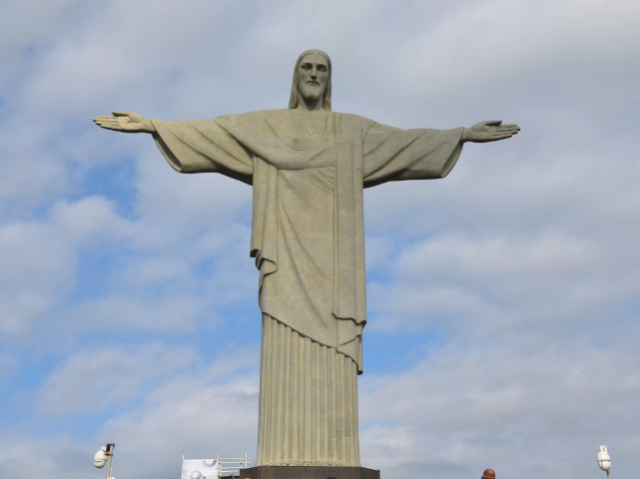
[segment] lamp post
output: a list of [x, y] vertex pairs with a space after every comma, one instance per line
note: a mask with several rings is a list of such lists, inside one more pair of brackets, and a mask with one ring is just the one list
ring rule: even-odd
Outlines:
[[102, 468], [107, 465], [106, 479], [115, 479], [111, 475], [111, 471], [113, 452], [116, 444], [110, 443], [105, 446], [102, 446], [100, 450], [95, 454], [94, 459], [94, 466], [97, 468]]
[[602, 446], [601, 444], [599, 453], [597, 455], [597, 460], [599, 468], [603, 471], [606, 471], [607, 475], [607, 479], [611, 479], [610, 469], [611, 467], [611, 459], [608, 453], [606, 445]]

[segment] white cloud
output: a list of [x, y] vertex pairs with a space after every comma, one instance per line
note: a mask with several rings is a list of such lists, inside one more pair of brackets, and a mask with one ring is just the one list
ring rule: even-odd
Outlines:
[[429, 277], [437, 277], [437, 282], [447, 281], [452, 274], [474, 283], [496, 280], [503, 281], [513, 278], [515, 274], [522, 274], [526, 278], [534, 276], [556, 277], [560, 275], [567, 277], [581, 276], [604, 260], [603, 254], [593, 242], [583, 239], [567, 237], [561, 233], [543, 232], [539, 237], [527, 239], [505, 238], [475, 239], [446, 236], [406, 249], [398, 260], [396, 268], [405, 275], [409, 281], [424, 279], [426, 270], [430, 271]]
[[79, 445], [68, 436], [62, 435], [46, 438], [35, 438], [25, 431], [19, 429], [1, 434], [0, 443], [5, 452], [0, 460], [0, 476], [5, 477], [12, 477], [18, 479], [28, 479], [35, 476], [57, 473], [73, 479], [86, 477], [88, 469], [93, 467], [91, 458], [98, 448], [85, 444]]
[[72, 203], [60, 201], [53, 205], [51, 209], [52, 222], [67, 238], [72, 245], [89, 245], [94, 246], [104, 242], [110, 243], [120, 239], [124, 239], [132, 235], [133, 226], [131, 222], [119, 216], [115, 210], [115, 203], [102, 197], [91, 196]]
[[149, 297], [136, 297], [132, 295], [122, 295], [106, 296], [94, 301], [88, 301], [69, 308], [65, 329], [77, 329], [84, 332], [99, 330], [116, 329], [125, 329], [165, 332], [193, 331], [206, 309], [207, 301], [191, 295], [179, 294], [172, 295], [168, 294], [159, 298]]
[[145, 259], [135, 259], [126, 268], [122, 273], [125, 287], [131, 287], [139, 289], [169, 282], [177, 282], [181, 284], [193, 285], [194, 279], [191, 274], [189, 266], [185, 261], [179, 258], [163, 256], [161, 257]]
[[0, 176], [0, 212], [6, 214], [18, 210], [28, 211], [61, 192], [67, 187], [66, 168], [64, 162], [59, 161], [48, 151], [41, 146], [47, 131], [37, 122], [27, 122], [19, 118], [10, 122], [0, 123], [0, 163], [4, 172]]
[[15, 222], [0, 225], [0, 266], [0, 330], [5, 333], [15, 333], [29, 329], [29, 325], [39, 314], [58, 303], [59, 297], [69, 292], [75, 285], [75, 258], [73, 250], [54, 230], [45, 224], [34, 222]]
[[137, 400], [149, 383], [188, 368], [195, 361], [195, 351], [185, 348], [167, 348], [164, 344], [156, 343], [137, 348], [129, 347], [109, 346], [97, 349], [93, 348], [78, 351], [66, 358], [47, 379], [38, 398], [39, 407], [43, 412], [53, 414], [63, 414], [83, 412], [87, 411], [100, 413], [112, 406], [123, 406]]
[[456, 236], [439, 236], [404, 249], [397, 259], [389, 261], [390, 276], [385, 283], [372, 283], [370, 290], [371, 303], [374, 314], [373, 328], [441, 328], [461, 334], [473, 323], [482, 322], [483, 327], [495, 334], [526, 330], [543, 327], [555, 330], [569, 324], [580, 328], [621, 302], [633, 300], [640, 287], [640, 271], [633, 267], [621, 273], [618, 268], [626, 260], [612, 251], [606, 251], [596, 242], [549, 231], [534, 238], [463, 238]]

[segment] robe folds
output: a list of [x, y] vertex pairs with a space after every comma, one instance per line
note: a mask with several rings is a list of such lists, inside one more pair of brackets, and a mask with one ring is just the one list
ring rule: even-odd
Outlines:
[[260, 274], [259, 302], [262, 312], [301, 335], [350, 357], [356, 363], [358, 374], [362, 373], [362, 332], [366, 321], [363, 189], [391, 181], [444, 178], [454, 166], [462, 150], [461, 136], [464, 128], [445, 130], [419, 129], [403, 130], [383, 125], [359, 116], [325, 111], [271, 110], [222, 117], [212, 120], [180, 121], [151, 120], [157, 132], [154, 136], [158, 147], [173, 168], [180, 173], [217, 172], [253, 186], [253, 221], [250, 255], [254, 257]]
[[250, 253], [259, 271], [259, 304], [263, 313], [257, 465], [334, 466], [360, 466], [357, 396], [357, 375], [362, 373], [362, 332], [366, 321], [363, 189], [390, 181], [443, 178], [453, 168], [461, 152], [462, 128], [450, 130], [402, 130], [385, 126], [359, 116], [322, 111], [275, 110], [220, 117], [212, 121], [153, 121], [157, 146], [174, 169], [183, 173], [217, 172], [253, 186], [253, 221]]

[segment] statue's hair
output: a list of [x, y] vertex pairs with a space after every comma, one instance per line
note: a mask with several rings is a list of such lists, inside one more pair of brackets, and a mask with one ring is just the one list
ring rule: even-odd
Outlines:
[[304, 57], [315, 53], [321, 55], [327, 60], [328, 66], [328, 78], [325, 90], [323, 96], [323, 109], [326, 110], [331, 111], [331, 87], [332, 83], [331, 79], [332, 75], [331, 59], [324, 51], [312, 49], [314, 50], [308, 50], [302, 53], [298, 58], [295, 65], [291, 95], [289, 105], [289, 109], [294, 109], [298, 107], [301, 101], [301, 93], [298, 88], [299, 74], [299, 67]]

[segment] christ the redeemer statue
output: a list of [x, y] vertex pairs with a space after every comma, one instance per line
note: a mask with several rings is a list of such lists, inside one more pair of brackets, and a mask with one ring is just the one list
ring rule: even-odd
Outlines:
[[465, 142], [488, 142], [509, 138], [520, 130], [516, 125], [503, 125], [498, 121], [483, 122], [471, 127], [446, 130], [421, 129], [403, 130], [386, 126], [356, 115], [336, 113], [331, 110], [331, 61], [327, 54], [316, 49], [304, 52], [296, 61], [289, 109], [254, 112], [199, 121], [169, 121], [146, 119], [132, 112], [114, 112], [113, 116], [98, 116], [93, 120], [102, 128], [131, 133], [144, 132], [152, 134], [160, 151], [175, 170], [182, 173], [216, 172], [253, 186], [253, 221], [250, 253], [259, 271], [259, 303], [262, 313], [259, 435], [256, 465], [319, 465], [360, 466], [356, 375], [362, 373], [362, 333], [366, 321], [363, 189], [392, 181], [444, 178], [455, 165]]

